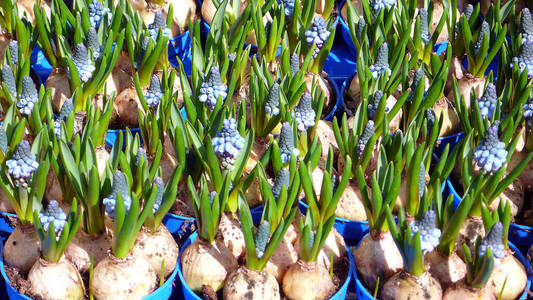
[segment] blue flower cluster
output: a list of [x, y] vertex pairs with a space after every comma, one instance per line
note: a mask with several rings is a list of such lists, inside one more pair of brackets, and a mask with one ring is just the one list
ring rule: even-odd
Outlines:
[[18, 41], [14, 40], [10, 42], [8, 47], [9, 49], [10, 54], [11, 62], [13, 65], [17, 65], [18, 63], [18, 56], [19, 48]]
[[38, 102], [39, 98], [37, 90], [33, 81], [30, 77], [26, 75], [23, 79], [22, 86], [22, 91], [19, 97], [19, 101], [17, 103], [17, 107], [22, 115], [31, 115], [35, 104]]
[[410, 91], [407, 98], [407, 101], [410, 102], [412, 101], [415, 94], [416, 89], [420, 83], [425, 84], [424, 79], [424, 72], [422, 68], [418, 68], [415, 72], [413, 80], [410, 87]]
[[163, 97], [164, 93], [163, 89], [162, 89], [160, 80], [157, 75], [154, 74], [152, 77], [149, 88], [145, 95], [144, 96], [147, 103], [150, 108], [156, 108], [160, 102]]
[[264, 220], [263, 220], [259, 226], [255, 236], [256, 252], [258, 258], [261, 258], [264, 254], [269, 240], [270, 232], [270, 225], [268, 221]]
[[84, 44], [81, 43], [76, 45], [74, 52], [72, 56], [72, 60], [74, 64], [78, 71], [81, 82], [87, 82], [91, 77], [96, 68], [91, 62], [88, 55], [88, 50]]
[[328, 39], [331, 33], [328, 29], [325, 20], [320, 16], [315, 16], [311, 28], [306, 30], [305, 33], [306, 41], [309, 46], [316, 45], [314, 50], [313, 57], [315, 59], [323, 45]]
[[427, 45], [430, 41], [431, 36], [429, 32], [428, 17], [427, 11], [425, 8], [421, 8], [419, 11], [420, 25], [421, 38], [423, 42]]
[[478, 38], [474, 46], [474, 52], [477, 54], [481, 48], [485, 37], [485, 35], [487, 39], [490, 40], [490, 29], [489, 24], [485, 21], [483, 21], [481, 27], [480, 34], [479, 32]]
[[363, 36], [365, 25], [366, 27], [366, 23], [363, 17], [359, 18], [357, 25], [357, 38], [358, 36], [359, 40], [363, 40]]
[[217, 137], [212, 138], [212, 142], [214, 149], [216, 155], [220, 157], [223, 168], [231, 170], [235, 161], [244, 145], [244, 138], [240, 134], [237, 129], [236, 119], [231, 118], [223, 121], [222, 129], [218, 132]]
[[522, 46], [522, 47], [518, 56], [513, 58], [513, 62], [511, 63], [511, 67], [512, 69], [516, 63], [521, 73], [527, 68], [528, 72], [528, 76], [529, 78], [533, 77], [533, 41], [526, 41]]
[[389, 67], [388, 52], [388, 45], [387, 43], [383, 43], [378, 50], [378, 53], [375, 62], [369, 68], [373, 78], [377, 80], [379, 76], [385, 73], [388, 73], [389, 78], [390, 76], [391, 71]]
[[299, 155], [299, 150], [295, 146], [292, 127], [288, 122], [284, 122], [282, 126], [279, 143], [280, 152], [282, 163], [287, 164], [290, 160], [292, 154]]
[[290, 67], [292, 76], [295, 76], [296, 74], [300, 69], [300, 59], [298, 55], [294, 53], [294, 54], [291, 55], [290, 62]]
[[498, 125], [492, 125], [487, 131], [485, 137], [474, 150], [474, 161], [482, 168], [487, 172], [496, 172], [505, 164], [507, 157], [508, 152], [505, 148], [505, 144], [498, 139]]
[[0, 127], [0, 151], [5, 155], [7, 151], [8, 145], [8, 141], [7, 134], [3, 126], [1, 124]]
[[[56, 235], [63, 229], [66, 223], [67, 219], [67, 215], [63, 211], [56, 200], [51, 200], [46, 208], [43, 212], [39, 213], [39, 219], [44, 230], [48, 231], [51, 223], [53, 223]], [[59, 236], [56, 237], [59, 238]]]
[[2, 79], [2, 81], [6, 86], [12, 97], [15, 98], [17, 95], [17, 89], [16, 82], [13, 71], [10, 66], [6, 64], [2, 69], [1, 73]]
[[533, 116], [533, 98], [532, 98], [528, 100], [526, 104], [525, 103], [523, 107], [524, 111], [523, 116], [527, 119], [531, 119]]
[[304, 92], [298, 104], [294, 109], [292, 116], [296, 119], [297, 125], [298, 130], [303, 132], [312, 127], [315, 126], [315, 122], [316, 114], [312, 107], [312, 97], [309, 92]]
[[141, 47], [138, 55], [134, 63], [134, 65], [135, 69], [136, 69], [140, 68], [141, 64], [147, 49], [150, 42], [150, 38], [149, 37], [145, 37], [142, 41], [141, 43]]
[[[73, 100], [70, 98], [68, 98], [61, 107], [60, 113], [58, 117], [54, 120], [54, 131], [55, 135], [59, 138], [61, 134], [61, 122], [66, 121], [71, 114], [74, 110]], [[76, 122], [75, 119], [74, 122]]]
[[[383, 91], [379, 90], [377, 90], [374, 94], [372, 99], [367, 108], [368, 112], [368, 117], [371, 119], [373, 119], [376, 113], [382, 99], [384, 95]], [[386, 113], [388, 109], [386, 107]]]
[[143, 148], [139, 148], [136, 154], [135, 159], [135, 167], [139, 167], [141, 160], [148, 161], [146, 153], [146, 150]]
[[274, 82], [274, 83], [269, 92], [267, 96], [267, 98], [265, 102], [265, 112], [268, 114], [273, 115], [277, 115], [280, 113], [279, 104], [279, 86], [278, 82]]
[[100, 45], [98, 38], [97, 33], [94, 27], [90, 27], [88, 31], [87, 38], [88, 47], [92, 49], [93, 56], [93, 60], [95, 61], [100, 57], [101, 53], [103, 50], [103, 46]]
[[522, 36], [522, 44], [526, 43], [527, 42], [533, 42], [533, 22], [530, 11], [528, 8], [524, 8], [521, 12], [520, 25], [520, 32]]
[[200, 90], [199, 101], [203, 103], [207, 108], [212, 110], [216, 106], [219, 96], [223, 101], [227, 96], [227, 88], [222, 82], [219, 69], [217, 66], [213, 66], [211, 69], [207, 78], [202, 84]]
[[478, 103], [481, 113], [484, 118], [488, 118], [491, 119], [496, 108], [496, 105], [498, 100], [495, 86], [493, 83], [489, 83], [486, 88], [481, 98], [479, 100], [478, 98]]
[[357, 147], [358, 152], [358, 154], [360, 157], [363, 153], [365, 149], [367, 144], [375, 132], [374, 123], [372, 120], [369, 120], [364, 129], [362, 134], [359, 136], [356, 147]]
[[420, 236], [421, 248], [424, 253], [425, 254], [430, 252], [439, 245], [441, 235], [441, 231], [436, 226], [436, 213], [432, 210], [428, 210], [421, 219], [410, 224], [411, 234], [413, 236], [418, 232], [420, 232]]
[[271, 189], [274, 197], [278, 198], [282, 190], [282, 189], [284, 185], [287, 190], [289, 188], [290, 180], [290, 173], [288, 169], [286, 168], [282, 168], [278, 173], [276, 176], [274, 184]]
[[110, 9], [105, 7], [97, 0], [93, 0], [89, 5], [88, 9], [89, 11], [89, 16], [91, 23], [92, 27], [98, 28], [105, 15], [108, 14], [109, 16], [109, 22], [111, 19], [111, 13]]
[[126, 179], [125, 175], [120, 171], [116, 171], [113, 178], [112, 190], [110, 195], [103, 199], [103, 204], [105, 205], [105, 209], [109, 217], [115, 219], [115, 211], [117, 198], [119, 192], [122, 197], [126, 213], [130, 211], [131, 205], [131, 198], [129, 193], [130, 191]]
[[278, 4], [283, 4], [285, 15], [287, 18], [291, 18], [293, 14], [294, 10], [294, 0], [278, 0]]
[[162, 31], [162, 35], [170, 37], [171, 33], [171, 31], [167, 26], [165, 18], [162, 12], [163, 11], [157, 11], [155, 14], [153, 23], [148, 25], [149, 34], [153, 41], [156, 41], [160, 28]]
[[163, 181], [161, 177], [156, 177], [154, 180], [153, 185], [157, 187], [157, 194], [156, 199], [153, 206], [153, 213], [155, 214], [160, 208], [162, 203], [163, 197], [165, 190], [165, 186]]
[[376, 15], [380, 13], [381, 10], [385, 8], [389, 9], [397, 4], [395, 0], [373, 0], [370, 4], [373, 10]]
[[31, 151], [29, 142], [23, 139], [17, 147], [11, 159], [5, 162], [8, 168], [8, 173], [14, 178], [18, 180], [23, 183], [30, 179], [32, 175], [39, 168], [39, 164], [36, 160], [35, 155]]
[[489, 232], [482, 240], [479, 246], [478, 251], [478, 257], [483, 257], [486, 253], [487, 249], [490, 247], [491, 250], [495, 259], [501, 259], [505, 257], [505, 247], [503, 244], [503, 226], [501, 222], [497, 222], [493, 226]]

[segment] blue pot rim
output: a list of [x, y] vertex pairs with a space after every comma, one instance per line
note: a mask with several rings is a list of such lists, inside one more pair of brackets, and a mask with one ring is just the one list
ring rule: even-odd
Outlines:
[[333, 121], [334, 116], [338, 113], [339, 110], [344, 108], [344, 99], [335, 80], [334, 80], [328, 76], [328, 81], [330, 85], [333, 89], [336, 95], [336, 102], [333, 108], [332, 109], [322, 120], [329, 121]]
[[[526, 274], [528, 279], [524, 291], [521, 295], [519, 299], [521, 300], [526, 299], [533, 280], [533, 273], [531, 265], [521, 252], [513, 243], [509, 242], [508, 244], [510, 249], [514, 252], [513, 254], [520, 262], [526, 270]], [[353, 275], [356, 285], [356, 291], [357, 295], [361, 294], [364, 297], [361, 299], [376, 299], [369, 292], [363, 284], [358, 278], [356, 268], [353, 268]], [[356, 248], [359, 248], [360, 244], [361, 244], [362, 240], [357, 244]], [[366, 233], [365, 237], [369, 235]]]
[[[356, 223], [363, 224], [368, 226], [368, 221], [355, 221], [339, 217], [335, 217], [335, 222], [350, 223]], [[301, 200], [299, 200], [299, 204], [307, 210], [308, 208], [308, 204]]]
[[[172, 292], [173, 288], [173, 284], [178, 273], [178, 266], [180, 262], [178, 259], [177, 266], [171, 274], [165, 281], [163, 285], [159, 287], [150, 294], [142, 298], [146, 300], [153, 299], [165, 299], [161, 297], [168, 292], [168, 299], [170, 299]], [[3, 259], [4, 244], [3, 240], [0, 244], [0, 272], [3, 278], [6, 289], [6, 293], [9, 289], [11, 293], [8, 292], [8, 294], [13, 294], [19, 297], [11, 300], [19, 299], [32, 300], [32, 299], [25, 295], [18, 292], [14, 287], [10, 285], [10, 282], [5, 271], [5, 267]], [[7, 213], [2, 213], [2, 215], [11, 216], [16, 217], [16, 215]]]
[[[187, 240], [184, 245], [180, 250], [177, 268], [178, 270], [178, 276], [180, 280], [184, 294], [184, 298], [187, 300], [191, 299], [187, 297], [186, 298], [185, 294], [191, 295], [193, 299], [198, 300], [202, 299], [196, 295], [196, 293], [191, 290], [186, 283], [181, 270], [181, 259], [183, 251], [191, 244], [195, 241], [198, 235], [196, 230]], [[353, 274], [355, 267], [355, 261], [349, 250], [346, 245], [346, 253], [348, 257], [349, 261], [349, 269], [348, 274], [343, 285], [339, 289], [330, 299], [336, 300], [340, 300], [345, 299], [348, 286], [351, 280], [351, 274]]]
[[438, 139], [436, 140], [443, 141], [441, 140], [454, 139], [458, 138], [456, 139], [459, 141], [462, 136], [464, 136], [464, 132], [460, 132], [450, 135], [436, 138]]

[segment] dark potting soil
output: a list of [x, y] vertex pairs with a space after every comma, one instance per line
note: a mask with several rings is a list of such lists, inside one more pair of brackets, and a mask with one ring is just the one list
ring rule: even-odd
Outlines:
[[202, 288], [201, 292], [198, 293], [199, 297], [204, 300], [216, 300], [220, 298], [221, 299], [223, 298], [222, 291], [222, 290], [217, 294], [212, 287], [207, 285], [203, 285]]
[[533, 193], [533, 188], [526, 188], [524, 192], [524, 203], [522, 208], [515, 218], [515, 222], [520, 225], [533, 226], [533, 198], [532, 191]]
[[322, 119], [329, 115], [333, 110], [337, 102], [337, 98], [338, 96], [335, 91], [331, 86], [330, 80], [328, 79], [328, 75], [324, 72], [323, 72], [318, 76], [320, 76], [326, 81], [330, 96], [329, 102], [328, 102], [326, 107], [323, 109], [321, 119]]

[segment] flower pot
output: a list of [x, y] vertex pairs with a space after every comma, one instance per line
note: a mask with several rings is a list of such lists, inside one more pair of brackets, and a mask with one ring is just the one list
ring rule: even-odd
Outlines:
[[[175, 279], [178, 272], [178, 268], [175, 268], [171, 275], [167, 278], [163, 285], [158, 288], [149, 295], [142, 299], [149, 300], [169, 299], [172, 294], [173, 290], [173, 284]], [[6, 290], [8, 298], [4, 298], [2, 294], [0, 294], [0, 299], [23, 300], [32, 300], [27, 296], [19, 293], [18, 290], [9, 284], [9, 280], [5, 272], [5, 269], [3, 259], [0, 259], [0, 272], [3, 278], [2, 283], [6, 282], [5, 283]], [[9, 222], [7, 222], [8, 227], [4, 228], [6, 225], [6, 217], [3, 215], [14, 216], [14, 215], [2, 213], [2, 215], [0, 218], [0, 229], [2, 233], [4, 233], [4, 229], [13, 231], [13, 227], [9, 226]], [[0, 244], [0, 258], [3, 258], [4, 240]]]
[[344, 112], [344, 100], [343, 93], [341, 93], [337, 84], [333, 79], [328, 76], [328, 83], [329, 83], [333, 93], [332, 99], [333, 98], [337, 99], [334, 105], [331, 110], [331, 111], [325, 113], [325, 118], [324, 116], [323, 120], [328, 121], [332, 121], [336, 115], [338, 119]]
[[442, 154], [446, 145], [450, 144], [449, 151], [450, 153], [454, 146], [458, 144], [458, 143], [464, 135], [464, 132], [460, 132], [458, 133], [447, 136], [439, 137], [436, 144], [434, 148], [434, 153], [439, 159]]
[[[181, 257], [184, 250], [195, 241], [197, 237], [197, 233], [195, 232], [189, 237], [183, 246], [180, 250], [179, 260], [177, 270], [178, 268], [178, 275], [182, 289], [183, 293], [183, 298], [187, 300], [191, 299], [198, 300], [202, 299], [188, 287], [181, 271]], [[351, 277], [352, 276], [348, 275], [345, 281], [338, 291], [329, 299], [334, 300], [340, 300], [345, 299], [348, 287]], [[347, 253], [349, 261], [349, 274], [351, 274], [353, 274], [355, 263], [353, 257], [347, 248]]]
[[48, 77], [52, 71], [52, 67], [46, 58], [43, 52], [39, 46], [35, 45], [34, 49], [32, 50], [31, 57], [31, 68], [37, 76], [39, 80], [39, 84], [45, 84]]
[[[124, 138], [126, 136], [127, 130], [125, 129], [112, 129], [107, 131], [105, 142], [107, 146], [112, 147], [114, 146], [115, 142], [118, 137], [120, 131], [122, 131], [123, 135]], [[141, 147], [143, 144], [142, 137], [140, 133], [140, 129], [138, 128], [131, 128], [133, 129], [129, 129], [133, 136], [134, 137], [139, 134], [140, 142]], [[123, 149], [127, 148], [126, 147], [126, 140], [123, 138]]]
[[[527, 298], [528, 294], [528, 290], [530, 289], [533, 278], [533, 273], [531, 265], [521, 252], [513, 243], [509, 242], [509, 248], [514, 252], [514, 256], [522, 263], [526, 270], [528, 277], [528, 281], [526, 287], [524, 291], [521, 295], [519, 299], [522, 300]], [[355, 282], [355, 286], [356, 290], [355, 291], [357, 295], [357, 299], [362, 300], [371, 299], [375, 299], [371, 293], [371, 292], [367, 290], [362, 283], [358, 278], [357, 272], [354, 266], [352, 275], [353, 275]], [[360, 242], [357, 245], [359, 248]]]
[[182, 63], [186, 74], [189, 75], [191, 74], [192, 64], [192, 42], [189, 31], [186, 32], [174, 38], [170, 39], [169, 43], [168, 52], [168, 56], [170, 64], [175, 68], [179, 68], [178, 58]]
[[[533, 246], [533, 227], [512, 223], [511, 222], [509, 229], [508, 240], [512, 243], [518, 248], [523, 251], [527, 251], [528, 247]], [[451, 180], [447, 178], [447, 185], [449, 193], [453, 195], [453, 206], [455, 210], [458, 207], [461, 200], [461, 198], [455, 189], [453, 184]]]
[[181, 247], [189, 236], [193, 233], [196, 226], [195, 218], [185, 217], [169, 213], [167, 213], [162, 221], [165, 226], [173, 236], [177, 244]]

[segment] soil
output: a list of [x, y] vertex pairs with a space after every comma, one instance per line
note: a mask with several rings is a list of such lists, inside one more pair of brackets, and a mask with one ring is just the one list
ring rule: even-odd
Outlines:
[[37, 299], [41, 297], [36, 297], [30, 293], [31, 288], [31, 284], [27, 279], [27, 274], [25, 274], [21, 273], [19, 269], [11, 266], [5, 265], [5, 272], [10, 282], [9, 284], [15, 288], [19, 293], [24, 294], [31, 297], [32, 298], [37, 300]]
[[131, 127], [127, 125], [127, 124], [120, 120], [120, 118], [117, 118], [111, 122], [108, 127], [109, 130], [121, 130]]
[[170, 212], [171, 213], [180, 216], [184, 217], [195, 218], [194, 212], [192, 208], [188, 203], [184, 203], [179, 196], [177, 200], [176, 198], [176, 202]]

